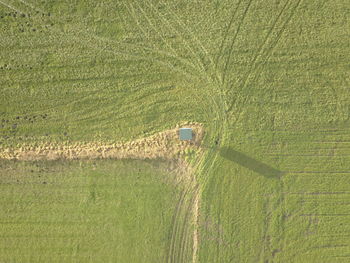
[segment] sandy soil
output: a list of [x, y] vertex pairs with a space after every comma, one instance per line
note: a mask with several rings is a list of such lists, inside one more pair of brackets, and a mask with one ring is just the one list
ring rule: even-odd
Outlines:
[[203, 129], [201, 125], [197, 123], [187, 123], [180, 126], [193, 128], [194, 138], [190, 141], [180, 141], [178, 137], [178, 129], [180, 125], [172, 129], [161, 132], [145, 138], [141, 138], [136, 140], [124, 143], [103, 144], [78, 142], [70, 144], [43, 144], [39, 146], [23, 145], [16, 149], [6, 148], [0, 150], [0, 159], [19, 160], [45, 160], [68, 159], [97, 159], [106, 158], [123, 159], [127, 158], [138, 159], [154, 159], [158, 158], [169, 159], [177, 159], [184, 155], [187, 149], [199, 150], [201, 141], [203, 136]]

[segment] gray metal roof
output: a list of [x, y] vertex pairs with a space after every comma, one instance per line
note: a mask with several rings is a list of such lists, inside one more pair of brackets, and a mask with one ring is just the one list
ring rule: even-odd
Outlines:
[[180, 128], [179, 130], [179, 134], [180, 140], [192, 140], [192, 128]]

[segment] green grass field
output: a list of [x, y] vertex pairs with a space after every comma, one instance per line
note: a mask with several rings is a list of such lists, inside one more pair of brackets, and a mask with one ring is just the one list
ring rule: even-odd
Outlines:
[[181, 189], [171, 184], [172, 178], [164, 172], [166, 164], [162, 163], [148, 163], [140, 161], [109, 161], [33, 162], [28, 163], [10, 162], [2, 162], [0, 172], [1, 210], [0, 214], [1, 228], [0, 250], [1, 262], [164, 262], [166, 258], [171, 239], [171, 225], [176, 202], [181, 193]]
[[[74, 142], [106, 142], [125, 141], [150, 135], [172, 127], [183, 120], [203, 123], [206, 131], [203, 143], [205, 154], [196, 160], [195, 176], [199, 188], [198, 249], [194, 249], [191, 234], [190, 202], [194, 194], [192, 190], [176, 193], [174, 186], [161, 184], [155, 177], [158, 172], [143, 163], [124, 167], [119, 161], [96, 161], [96, 171], [83, 162], [61, 163], [40, 163], [38, 168], [53, 170], [45, 173], [47, 184], [33, 184], [40, 180], [27, 170], [34, 164], [3, 161], [0, 180], [1, 217], [0, 262], [43, 262], [49, 256], [58, 262], [109, 262], [189, 262], [334, 263], [350, 261], [350, 102], [350, 6], [347, 0], [320, 1], [286, 0], [158, 1], [154, 0], [90, 1], [44, 1], [0, 0], [0, 151], [26, 143], [34, 144]], [[95, 181], [102, 205], [86, 205], [91, 191], [86, 187]], [[69, 237], [61, 239], [56, 226], [39, 223], [39, 222], [65, 222], [61, 227]], [[20, 218], [30, 218], [39, 229], [15, 225]], [[131, 201], [130, 207], [111, 209], [119, 197]], [[68, 186], [71, 182], [84, 192], [70, 196]], [[102, 220], [95, 224], [68, 224], [79, 220]], [[134, 165], [141, 168], [143, 178], [135, 179]], [[42, 204], [29, 192], [48, 197]], [[57, 196], [47, 191], [57, 187]], [[118, 183], [129, 186], [111, 188]], [[33, 204], [33, 210], [29, 211], [26, 204]], [[36, 249], [42, 251], [27, 258]], [[135, 200], [136, 193], [145, 197]], [[52, 240], [40, 239], [41, 234]], [[53, 231], [48, 236], [41, 231]], [[27, 187], [19, 182], [30, 182]], [[133, 185], [141, 179], [140, 186]]]

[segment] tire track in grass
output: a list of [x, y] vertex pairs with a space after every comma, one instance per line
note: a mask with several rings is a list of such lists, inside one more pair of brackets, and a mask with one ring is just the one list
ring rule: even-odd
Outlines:
[[[106, 47], [102, 48], [98, 46], [91, 44], [91, 38], [98, 39], [97, 35], [91, 34], [84, 34], [83, 30], [77, 31], [72, 32], [73, 34], [69, 36], [78, 42], [78, 43], [83, 44], [88, 47], [99, 51], [100, 52], [108, 52], [112, 53], [116, 55], [125, 56], [131, 58], [141, 59], [154, 62], [167, 68], [173, 71], [181, 74], [191, 79], [194, 78], [199, 78], [196, 76], [183, 70], [183, 69], [178, 68], [171, 64], [167, 62], [162, 61], [158, 58], [159, 59], [154, 59], [154, 57], [150, 57], [137, 55], [131, 53], [119, 51], [108, 49]], [[144, 49], [151, 50], [156, 53], [179, 59], [177, 56], [164, 51], [161, 51], [143, 47]], [[67, 38], [67, 32], [56, 31], [56, 34], [63, 34]], [[33, 6], [27, 5], [35, 10], [40, 10]], [[56, 18], [55, 22], [59, 21], [64, 22], [63, 20], [57, 20]], [[86, 39], [81, 38], [82, 34]], [[1, 0], [0, 3], [4, 3]], [[101, 38], [98, 40], [102, 41]], [[78, 36], [80, 34], [80, 39]], [[17, 12], [24, 13], [19, 11]], [[90, 44], [90, 46], [87, 45]]]
[[228, 51], [229, 51], [229, 54], [224, 65], [225, 65], [222, 74], [222, 82], [224, 85], [225, 81], [225, 80], [228, 74], [227, 73], [228, 69], [232, 54], [234, 44], [235, 44], [237, 37], [240, 31], [242, 25], [247, 15], [247, 14], [252, 2], [252, 0], [249, 0], [249, 1], [245, 9], [243, 14], [242, 19], [241, 19], [234, 36]]
[[117, 56], [123, 56], [131, 58], [139, 59], [153, 62], [163, 66], [169, 69], [174, 72], [176, 72], [188, 78], [189, 79], [194, 79], [192, 78], [198, 79], [198, 76], [192, 74], [187, 72], [181, 68], [177, 67], [170, 63], [162, 61], [159, 59], [154, 59], [154, 57], [150, 57], [137, 55], [133, 55], [132, 53], [117, 51], [113, 49], [106, 47], [102, 48], [98, 47], [92, 45], [88, 46], [88, 39], [87, 42], [83, 42], [85, 45], [96, 50], [103, 52], [108, 52], [113, 54]]
[[[279, 21], [291, 0], [287, 0], [279, 13], [277, 17], [270, 28], [264, 40], [259, 47], [251, 63], [250, 62], [250, 67], [247, 75], [245, 79], [245, 81], [248, 79], [252, 72], [255, 68], [256, 62], [259, 56], [263, 50], [265, 45], [267, 44], [269, 39], [270, 39], [271, 35], [274, 30], [276, 26], [278, 21]], [[244, 84], [243, 87], [245, 84], [244, 82]]]
[[260, 64], [255, 64], [253, 71], [255, 72], [254, 77], [252, 82], [257, 81], [258, 78], [263, 69], [263, 67], [272, 55], [272, 52], [277, 45], [282, 35], [290, 21], [294, 15], [301, 2], [301, 0], [299, 0], [292, 10], [291, 14], [290, 15], [282, 25], [282, 28], [278, 31], [276, 39], [272, 43], [270, 48], [266, 48], [264, 52], [261, 53], [262, 59], [263, 57], [263, 62], [259, 65]]
[[[192, 175], [189, 182], [185, 183], [182, 197], [181, 201], [177, 207], [177, 211], [174, 215], [173, 222], [173, 228], [171, 236], [171, 240], [167, 257], [167, 263], [184, 262], [188, 262], [189, 258], [194, 256], [193, 252], [198, 244], [198, 233], [196, 232], [197, 228], [198, 218], [198, 207], [196, 207], [198, 200], [198, 186], [194, 171]], [[190, 240], [192, 240], [192, 255], [189, 251], [190, 247]]]
[[[216, 113], [218, 120], [214, 121], [212, 134], [215, 134], [217, 141], [218, 139], [218, 144], [213, 147], [209, 147], [207, 154], [203, 156], [200, 162], [197, 167], [196, 172], [197, 176], [200, 176], [201, 180], [200, 182], [201, 186], [198, 192], [197, 203], [199, 210], [200, 206], [200, 202], [201, 198], [202, 190], [207, 184], [209, 180], [211, 171], [213, 170], [214, 166], [217, 162], [218, 154], [218, 150], [221, 145], [225, 144], [226, 140], [227, 121], [225, 113], [223, 108], [225, 103], [221, 95], [219, 98], [220, 102], [217, 104], [213, 98], [214, 103], [213, 104], [217, 106], [217, 110], [212, 110]], [[197, 246], [194, 249], [192, 262], [194, 263], [198, 261], [198, 251], [200, 247], [198, 236], [196, 237]], [[197, 219], [196, 228], [195, 232], [199, 233], [198, 232], [199, 223]], [[215, 140], [212, 136], [211, 142]], [[218, 104], [222, 105], [221, 110]], [[197, 212], [198, 217], [200, 212]]]
[[[207, 58], [210, 62], [212, 67], [213, 67], [214, 73], [216, 72], [216, 75], [218, 75], [218, 71], [217, 73], [216, 70], [215, 63], [213, 58], [209, 53], [207, 49], [205, 48], [203, 44], [196, 36], [182, 21], [174, 11], [170, 12], [170, 13], [179, 26], [183, 28], [184, 31], [187, 31], [187, 34], [191, 37], [193, 41], [197, 43], [197, 44], [202, 50]], [[213, 83], [215, 83], [216, 82], [212, 80], [209, 74], [208, 75], [208, 80]], [[205, 61], [202, 59], [200, 55], [198, 55], [201, 60], [202, 60], [202, 64], [203, 66], [205, 65]]]
[[[191, 262], [197, 262], [196, 258], [197, 254], [197, 251], [199, 247], [199, 235], [198, 231], [199, 225], [199, 185], [197, 181], [197, 179], [194, 175], [194, 186], [192, 190], [191, 210], [192, 214], [192, 222], [190, 226], [191, 226], [192, 236], [192, 243], [190, 259], [193, 261]], [[186, 247], [189, 248], [189, 246]]]
[[[166, 67], [175, 72], [177, 72], [191, 79], [192, 77], [198, 78], [198, 76], [196, 76], [181, 69], [175, 67], [171, 64], [166, 62], [162, 62], [161, 60], [155, 60], [154, 57], [148, 57], [137, 55], [132, 54], [130, 53], [112, 50], [107, 50], [107, 48], [102, 48], [94, 46], [90, 46], [90, 48], [93, 48], [98, 50], [101, 52], [105, 51], [106, 52], [110, 52], [117, 55], [126, 56], [130, 58], [136, 58], [140, 59], [156, 61], [156, 63], [157, 63]], [[83, 32], [76, 32], [75, 30], [73, 37], [76, 41], [76, 39], [83, 40], [84, 44], [92, 42], [91, 41], [91, 37], [95, 38], [95, 39], [99, 38], [95, 35], [90, 34], [86, 35], [84, 36], [86, 36], [85, 40], [81, 39], [77, 37], [77, 33], [83, 34], [81, 33]], [[152, 49], [144, 47], [141, 47], [148, 50], [151, 50], [159, 54], [166, 55], [169, 57], [172, 57], [176, 59], [182, 59], [177, 56], [164, 51], [159, 51]], [[40, 10], [39, 9], [32, 6], [32, 8], [36, 10]], [[63, 33], [66, 37], [67, 35]]]
[[228, 25], [226, 28], [223, 39], [222, 40], [220, 45], [219, 50], [217, 57], [215, 61], [216, 67], [218, 66], [219, 59], [224, 55], [223, 52], [224, 46], [228, 37], [229, 33], [230, 30], [234, 20], [235, 19], [241, 3], [242, 3], [242, 0], [239, 0], [239, 1], [232, 15]]
[[[224, 106], [225, 102], [222, 97], [221, 93], [217, 94], [218, 91], [214, 89], [212, 92], [208, 87], [207, 92], [213, 94], [209, 94], [205, 97], [210, 98], [212, 107], [212, 111], [205, 111], [208, 120], [213, 119], [212, 115], [213, 111], [217, 118], [211, 124], [210, 130], [212, 133], [210, 141], [214, 141], [216, 136], [219, 140], [219, 145], [217, 145], [213, 148], [207, 146], [208, 152], [203, 155], [195, 165], [193, 170], [194, 178], [198, 187], [194, 194], [193, 210], [194, 218], [193, 248], [192, 258], [192, 262], [194, 263], [198, 261], [198, 253], [200, 247], [199, 238], [199, 219], [200, 213], [199, 213], [202, 190], [208, 182], [210, 172], [214, 165], [215, 161], [217, 157], [217, 149], [222, 141], [222, 129], [223, 131], [226, 123], [224, 116]], [[218, 98], [219, 102], [216, 102]]]
[[40, 12], [45, 13], [44, 11], [36, 7], [30, 3], [26, 1], [22, 0], [17, 0], [19, 1], [25, 5], [31, 8]]
[[[260, 50], [262, 50], [262, 48], [267, 42], [269, 36], [273, 30], [273, 29], [275, 26], [277, 22], [279, 17], [281, 16], [284, 9], [285, 9], [286, 5], [285, 5], [283, 9], [280, 13], [280, 14], [276, 20], [275, 20], [273, 28], [271, 28], [269, 32], [267, 38], [266, 36], [265, 40], [261, 46]], [[285, 201], [283, 195], [281, 198], [282, 205], [283, 204], [282, 210], [284, 211], [285, 209], [283, 207], [285, 207]], [[257, 58], [260, 52], [258, 53], [257, 53], [254, 59], [254, 63]], [[283, 192], [283, 182], [281, 182], [282, 186], [281, 184], [281, 190], [279, 190]], [[218, 221], [220, 225], [220, 216], [219, 214], [219, 218]], [[218, 252], [220, 248], [220, 247], [218, 244]], [[236, 118], [236, 122], [238, 119], [239, 118]], [[231, 49], [230, 53], [232, 51]], [[284, 237], [283, 240], [285, 240]], [[219, 260], [219, 258], [216, 259]], [[231, 107], [232, 109], [232, 106]]]
[[186, 207], [187, 189], [184, 192], [182, 201], [180, 204], [179, 208], [178, 213], [175, 219], [175, 226], [173, 234], [172, 247], [172, 252], [170, 255], [170, 263], [180, 262], [182, 261], [177, 261], [181, 252], [182, 251], [178, 249], [179, 243], [179, 239], [181, 239], [181, 234], [182, 230], [184, 227], [184, 215], [182, 215], [186, 212], [184, 208]]
[[[196, 262], [198, 246], [198, 237], [195, 237], [198, 230], [198, 226], [195, 227], [196, 231], [194, 232], [193, 245], [193, 262]], [[75, 41], [79, 43], [83, 42], [83, 43], [92, 45], [97, 43], [91, 43], [91, 40], [88, 35], [85, 34], [86, 38], [80, 38], [77, 36], [71, 36]], [[198, 205], [200, 190], [198, 195], [194, 194], [195, 195], [194, 202], [195, 204], [187, 207], [191, 207], [191, 211], [193, 211], [193, 206], [196, 211], [197, 209], [197, 214], [194, 218], [198, 218], [198, 209], [199, 203]], [[110, 50], [107, 51], [111, 52], [120, 55], [124, 55], [140, 59], [147, 59], [147, 58], [126, 53]], [[216, 105], [220, 112], [215, 114], [220, 117], [221, 112], [220, 107], [212, 96], [208, 97], [213, 101], [213, 105]], [[221, 118], [219, 117], [217, 121], [215, 121], [214, 127], [220, 127], [221, 125], [217, 123], [220, 122]], [[106, 51], [105, 49], [98, 48], [100, 47], [95, 45], [91, 48], [96, 49], [97, 49], [102, 52]], [[210, 151], [212, 152], [207, 156], [215, 156], [215, 152]], [[175, 232], [172, 239], [176, 240], [177, 236], [176, 232]], [[172, 246], [174, 249], [176, 245], [175, 241], [174, 241]], [[202, 163], [207, 164], [203, 158]], [[177, 214], [181, 214], [181, 208]], [[64, 36], [67, 36], [68, 34], [63, 33]], [[178, 225], [180, 226], [176, 227], [181, 229], [181, 225]], [[216, 132], [219, 129], [215, 128]], [[219, 135], [221, 134], [219, 131]], [[174, 217], [177, 218], [177, 216]], [[75, 33], [77, 32], [72, 32]]]
[[[142, 51], [148, 51], [154, 54], [161, 55], [162, 55], [169, 58], [173, 58], [179, 60], [179, 58], [175, 56], [175, 55], [163, 50], [142, 46], [135, 44], [119, 42], [105, 38], [97, 36], [94, 36], [95, 39], [99, 39], [100, 41], [109, 42], [113, 44], [117, 44], [121, 46], [123, 46], [123, 45], [127, 48], [131, 47], [134, 48], [138, 48]], [[191, 64], [187, 62], [182, 59], [182, 61], [179, 61], [189, 66], [194, 70], [198, 70]]]
[[[128, 58], [131, 59], [143, 60], [147, 61], [151, 61], [157, 64], [165, 67], [174, 72], [178, 73], [182, 75], [188, 79], [198, 79], [198, 76], [192, 74], [182, 69], [177, 67], [170, 63], [162, 61], [161, 59], [155, 59], [153, 55], [149, 57], [142, 55], [136, 55], [132, 53], [120, 51], [104, 46], [105, 47], [101, 47], [95, 44], [97, 43], [91, 43], [91, 38], [94, 36], [84, 34], [80, 31], [81, 32], [74, 31], [74, 36], [73, 34], [72, 39], [76, 41], [78, 43], [82, 44], [91, 49], [98, 50], [96, 51], [103, 52], [111, 53], [113, 54], [124, 59]], [[80, 36], [86, 37], [84, 40], [82, 37], [78, 38], [77, 35], [80, 34]], [[66, 38], [67, 34], [65, 33], [59, 32], [62, 33]], [[102, 41], [101, 39], [95, 38], [95, 40], [99, 40]]]
[[162, 41], [174, 54], [178, 59], [184, 63], [189, 63], [186, 61], [187, 62], [183, 62], [183, 60], [172, 46], [164, 38], [159, 30], [155, 27], [151, 21], [151, 20], [141, 6], [136, 2], [137, 5], [139, 10], [140, 10], [150, 26], [151, 26], [154, 32], [159, 36]]
[[[175, 54], [177, 54], [175, 49], [173, 48], [171, 44], [168, 43], [168, 41], [166, 41], [160, 32], [153, 24], [151, 20], [148, 16], [147, 14], [140, 5], [136, 2], [135, 2], [137, 7], [141, 12], [148, 23], [152, 29], [158, 36], [167, 47]], [[135, 14], [135, 10], [132, 5], [131, 3], [130, 6], [134, 11], [134, 15]]]
[[[264, 40], [258, 49], [251, 63], [250, 62], [250, 67], [243, 83], [243, 85], [242, 90], [246, 89], [245, 88], [250, 75], [251, 75], [254, 70], [256, 71], [256, 62], [260, 54], [261, 55], [265, 55], [264, 52], [261, 52], [266, 44], [267, 44], [270, 37], [282, 15], [285, 11], [287, 7], [291, 0], [287, 0], [285, 4], [283, 6], [277, 17], [273, 23], [266, 36]], [[265, 224], [264, 232], [264, 241], [261, 252], [260, 253], [260, 259], [266, 260], [266, 256], [265, 254], [267, 247], [267, 234], [269, 227], [271, 223], [271, 216], [269, 216]], [[278, 32], [280, 33], [277, 38], [277, 42], [278, 41], [286, 25], [289, 21], [291, 19], [287, 19], [287, 22], [284, 23], [281, 30]], [[283, 192], [283, 182], [281, 182], [280, 191], [280, 196], [281, 196]], [[284, 197], [282, 196], [281, 198], [281, 202], [283, 207], [285, 206], [284, 201]], [[231, 110], [233, 106], [230, 106], [228, 110], [230, 111]], [[248, 98], [246, 96], [245, 102], [243, 103], [247, 102]], [[239, 111], [239, 117], [242, 113], [242, 111]], [[297, 5], [301, 2], [299, 0], [299, 2]], [[284, 247], [283, 245], [282, 249], [282, 251]], [[267, 50], [271, 50], [271, 47], [270, 49]], [[284, 210], [284, 208], [281, 209]]]
[[281, 240], [279, 246], [279, 251], [284, 251], [286, 246], [286, 239], [285, 228], [286, 222], [285, 224], [286, 218], [286, 202], [285, 189], [284, 176], [289, 175], [287, 174], [284, 175], [283, 174], [280, 180], [280, 185], [278, 194], [279, 198], [276, 205], [281, 207], [281, 213], [282, 215], [280, 220], [281, 226], [281, 233], [279, 237], [279, 240]]
[[[216, 211], [218, 211], [217, 216], [217, 222], [214, 224], [218, 227], [213, 228], [216, 230], [216, 238], [212, 239], [217, 242], [216, 247], [216, 251], [215, 256], [216, 254], [216, 261], [214, 262], [220, 262], [220, 250], [221, 246], [220, 241], [222, 237], [222, 234], [220, 230], [221, 222], [222, 201], [222, 195], [225, 191], [224, 190], [226, 186], [225, 182], [224, 181], [226, 177], [224, 175], [223, 178], [220, 178], [220, 184], [217, 183], [216, 191], [216, 195], [218, 199], [217, 203], [217, 207], [218, 207]], [[210, 165], [206, 170], [211, 171], [214, 167], [214, 165], [218, 163], [217, 158], [217, 154], [219, 147], [218, 145], [213, 151], [213, 155], [211, 156], [212, 160]], [[207, 174], [207, 180], [205, 184], [206, 185], [209, 180], [209, 171]], [[220, 137], [220, 141], [222, 140]]]
[[[193, 247], [192, 248], [192, 262], [197, 262], [198, 252], [200, 246], [199, 241], [199, 234], [198, 230], [199, 226], [199, 210], [200, 204], [201, 186], [200, 188], [201, 183], [197, 182], [200, 176], [205, 178], [204, 182], [208, 180], [208, 176], [205, 176], [205, 174], [209, 174], [209, 170], [204, 168], [209, 165], [211, 167], [213, 166], [213, 162], [209, 159], [216, 156], [217, 151], [209, 148], [209, 152], [201, 156], [197, 163], [194, 165], [193, 172], [193, 184], [195, 187], [187, 193], [190, 196], [191, 200], [187, 210], [191, 212], [192, 216], [193, 225], [192, 240]], [[219, 96], [214, 92], [215, 96], [206, 96], [211, 102], [214, 108], [217, 108], [219, 110], [209, 111], [205, 111], [208, 120], [212, 119], [212, 112], [217, 112], [215, 113], [218, 117], [219, 115], [218, 120], [213, 122], [214, 124], [214, 130], [221, 130], [215, 127], [222, 126], [217, 124], [224, 118], [219, 117], [224, 113], [222, 105], [221, 109], [215, 98]], [[168, 256], [169, 259], [168, 262], [182, 262], [180, 261], [175, 261], [177, 252], [175, 251], [176, 245], [172, 244], [170, 249], [172, 255]], [[183, 248], [180, 248], [181, 259], [185, 259], [187, 254], [184, 248], [187, 246], [183, 244]], [[193, 94], [197, 98], [203, 98], [200, 96], [196, 93]], [[189, 239], [183, 237], [187, 243]], [[206, 89], [208, 93], [212, 89], [207, 89]], [[221, 134], [219, 131], [218, 133], [219, 137]], [[223, 98], [220, 95], [219, 98]]]
[[173, 257], [175, 249], [176, 243], [176, 236], [178, 232], [179, 219], [183, 205], [184, 199], [185, 194], [183, 189], [180, 199], [177, 204], [176, 211], [173, 216], [172, 223], [173, 229], [172, 227], [170, 242], [169, 249], [167, 253], [166, 260], [166, 262], [171, 263], [173, 262]]
[[182, 27], [184, 31], [187, 31], [187, 34], [192, 37], [193, 41], [195, 41], [199, 46], [205, 54], [210, 61], [213, 62], [211, 57], [208, 51], [204, 46], [203, 44], [189, 28], [184, 23], [175, 12], [171, 12], [170, 14], [174, 17], [180, 27]]
[[[180, 260], [176, 262], [188, 262], [187, 254], [188, 246], [187, 246], [189, 239], [190, 232], [190, 227], [192, 227], [193, 211], [192, 206], [193, 208], [193, 191], [192, 187], [188, 189], [188, 191], [187, 204], [185, 208], [185, 213], [182, 225], [182, 233], [180, 234], [179, 245], [179, 255], [177, 258]], [[193, 231], [192, 234], [193, 236]]]
[[151, 7], [154, 11], [168, 26], [168, 28], [174, 32], [179, 36], [186, 47], [198, 61], [198, 65], [205, 74], [205, 69], [203, 64], [200, 59], [200, 56], [197, 56], [197, 55], [191, 47], [189, 43], [175, 27], [171, 25], [171, 24], [154, 6], [149, 0], [146, 0]]
[[[144, 9], [140, 9], [141, 7], [138, 8], [143, 11], [144, 16], [149, 23], [152, 27], [153, 29], [162, 40], [164, 44], [166, 44], [171, 51], [175, 53], [170, 53], [165, 51], [161, 51], [162, 53], [167, 55], [168, 57], [172, 57], [178, 60], [185, 65], [186, 65], [190, 66], [193, 70], [198, 71], [199, 75], [201, 73], [195, 66], [195, 65], [186, 60], [182, 58], [177, 53], [176, 55], [176, 50], [173, 49], [162, 36], [159, 32], [153, 25], [143, 10]], [[125, 3], [125, 6], [127, 9], [130, 15], [133, 17], [136, 24], [143, 34], [144, 34], [145, 38], [147, 38], [147, 34], [145, 30], [141, 25], [135, 13], [135, 11], [131, 4], [130, 3], [130, 7], [128, 7]], [[149, 50], [150, 50], [150, 48], [146, 48]]]
[[[303, 0], [298, 0], [297, 4], [294, 7], [290, 15], [286, 21], [284, 23], [281, 29], [278, 33], [276, 38], [269, 49], [266, 49], [265, 53], [262, 54], [266, 56], [265, 57], [264, 61], [260, 67], [260, 72], [254, 75], [258, 76], [261, 71], [263, 67], [261, 66], [265, 65], [268, 60], [272, 54], [272, 52], [277, 45], [287, 26], [291, 20], [293, 16], [294, 16], [297, 9], [300, 5], [302, 1]], [[256, 79], [257, 78], [253, 79], [256, 80]]]
[[[260, 55], [265, 55], [265, 59], [269, 58], [269, 54], [272, 50], [277, 44], [283, 33], [286, 27], [292, 18], [295, 13], [301, 2], [301, 0], [298, 0], [297, 4], [294, 7], [290, 15], [283, 24], [281, 29], [277, 35], [276, 39], [273, 43], [272, 41], [272, 46]], [[270, 34], [271, 34], [273, 30], [269, 30], [269, 33], [264, 42], [260, 47], [256, 54], [256, 55], [250, 64], [249, 68], [248, 73], [244, 79], [243, 84], [241, 90], [245, 89], [248, 82], [249, 77], [255, 69], [255, 76], [259, 76], [258, 75], [256, 71], [257, 67], [256, 61], [259, 56], [259, 54], [263, 48], [268, 39], [269, 35]], [[232, 102], [231, 104], [228, 108], [228, 111], [231, 111], [234, 105]], [[245, 104], [249, 98], [247, 97], [246, 96], [242, 103]], [[277, 22], [277, 19], [274, 24], [274, 27]], [[280, 11], [280, 15], [277, 17], [281, 17], [281, 13]], [[231, 88], [232, 90], [233, 85], [232, 83]], [[238, 114], [241, 115], [242, 111]], [[287, 0], [288, 3], [291, 0]], [[285, 7], [282, 11], [285, 10]]]
[[190, 181], [189, 185], [182, 186], [185, 188], [182, 193], [181, 197], [173, 217], [172, 223], [173, 227], [171, 233], [170, 244], [169, 249], [167, 254], [167, 258], [166, 262], [170, 263], [183, 262], [188, 262], [188, 256], [189, 258], [188, 249], [188, 245], [190, 238], [192, 234], [191, 227], [193, 225], [188, 222], [192, 222], [193, 212], [193, 191], [194, 189], [192, 184]]
[[[242, 89], [244, 89], [246, 84], [246, 82], [250, 75], [252, 71], [256, 61], [260, 53], [264, 46], [267, 42], [278, 21], [286, 7], [290, 1], [291, 0], [287, 0], [285, 4], [282, 9], [273, 23], [264, 40], [258, 49], [255, 55], [249, 65], [249, 69], [248, 72], [245, 77], [243, 82]], [[228, 61], [229, 61], [232, 51], [232, 49], [231, 48], [230, 51]], [[232, 46], [230, 47], [232, 48]]]
[[[219, 198], [218, 206], [217, 223], [217, 231], [216, 235], [219, 237], [219, 241], [221, 239], [221, 235], [220, 230], [221, 223], [222, 207], [222, 198], [224, 191], [226, 188], [226, 184], [224, 184], [225, 178], [227, 176], [224, 176], [221, 181], [220, 189], [217, 194]], [[216, 262], [220, 262], [220, 250], [221, 246], [220, 241], [219, 243], [217, 239], [217, 247], [216, 258]]]
[[198, 76], [192, 74], [187, 72], [182, 69], [178, 68], [172, 64], [170, 63], [164, 62], [159, 60], [155, 60], [152, 58], [147, 57], [143, 56], [131, 55], [133, 54], [112, 50], [114, 49], [109, 49], [105, 48], [102, 50], [93, 46], [88, 46], [91, 48], [106, 52], [113, 54], [117, 56], [125, 56], [131, 58], [142, 59], [147, 61], [151, 61], [163, 66], [175, 73], [178, 73], [183, 76], [188, 80], [194, 79], [198, 79]]
[[[93, 98], [96, 95], [101, 93], [101, 90], [95, 89], [94, 90], [90, 90], [86, 92], [83, 93], [85, 94], [81, 96], [72, 100], [69, 102], [60, 102], [60, 105], [52, 106], [50, 108], [46, 108], [46, 111], [48, 111], [64, 107], [67, 107], [72, 106], [89, 99], [89, 98]], [[159, 82], [159, 80], [157, 81], [155, 81], [147, 83], [147, 85], [153, 84]], [[33, 112], [33, 114], [37, 113], [40, 114], [37, 112]], [[146, 96], [149, 96], [154, 94], [150, 94]], [[60, 81], [65, 81], [63, 80], [57, 80]], [[24, 82], [19, 82], [22, 83]], [[99, 79], [98, 77], [97, 79]], [[154, 91], [153, 93], [155, 93]]]
[[25, 14], [23, 12], [16, 8], [0, 0], [0, 3], [4, 6], [5, 6], [10, 9], [15, 11], [21, 14]]
[[[60, 102], [60, 105], [54, 106], [49, 107], [51, 108], [45, 108], [45, 111], [35, 111], [31, 113], [34, 115], [39, 115], [45, 112], [54, 111], [52, 110], [63, 108], [74, 105], [75, 104], [89, 98], [90, 97], [92, 97], [98, 93], [101, 93], [101, 90], [99, 90], [95, 89], [84, 93], [84, 96], [78, 98], [66, 103]], [[136, 92], [141, 89], [140, 87], [144, 87], [146, 85], [150, 85], [159, 82], [159, 80], [156, 81], [148, 82], [137, 85], [136, 87], [139, 87], [137, 90], [133, 90], [133, 92]], [[107, 96], [110, 97], [110, 95]]]

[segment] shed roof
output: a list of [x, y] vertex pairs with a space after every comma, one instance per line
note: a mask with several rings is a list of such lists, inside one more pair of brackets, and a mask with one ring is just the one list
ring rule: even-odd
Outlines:
[[179, 130], [179, 134], [180, 140], [192, 140], [192, 128], [180, 128]]

